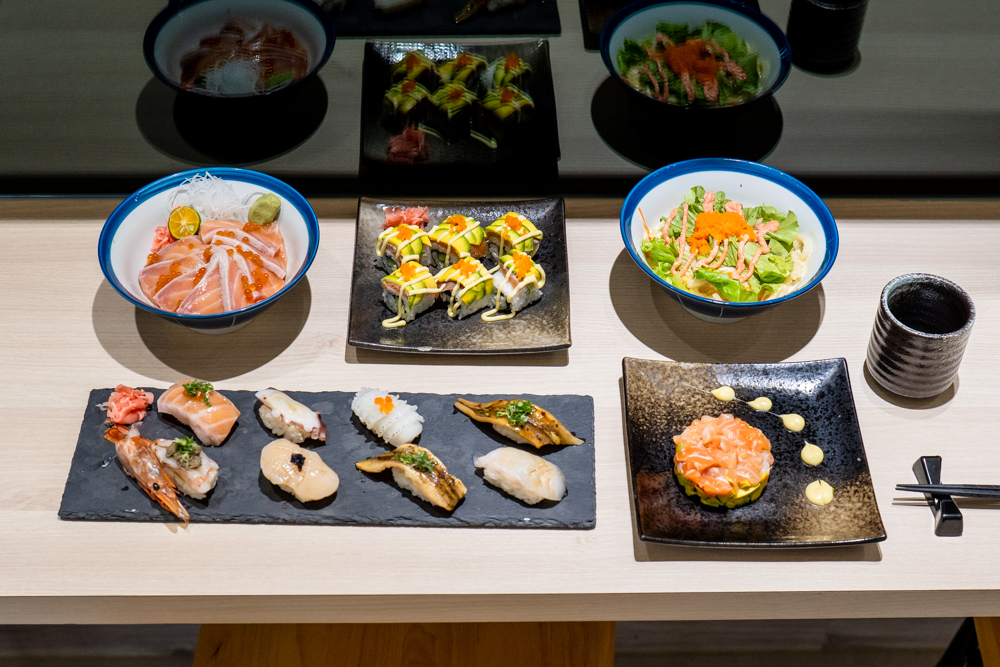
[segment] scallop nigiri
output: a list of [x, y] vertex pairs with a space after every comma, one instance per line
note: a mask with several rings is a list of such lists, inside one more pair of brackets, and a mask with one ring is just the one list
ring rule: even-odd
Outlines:
[[417, 406], [409, 404], [395, 395], [391, 395], [381, 390], [364, 387], [356, 395], [352, 403], [352, 409], [362, 423], [387, 443], [395, 447], [413, 442], [422, 432], [423, 417], [417, 413]]
[[501, 447], [475, 459], [475, 467], [483, 469], [486, 481], [528, 504], [533, 505], [543, 500], [559, 501], [566, 493], [567, 488], [564, 474], [559, 467], [543, 458], [520, 449], [509, 447]]
[[327, 428], [318, 412], [291, 398], [287, 394], [272, 388], [256, 392], [255, 397], [263, 403], [258, 412], [264, 424], [275, 435], [285, 438], [294, 443], [301, 443], [307, 438], [325, 442], [327, 435]]
[[449, 511], [453, 510], [466, 494], [467, 489], [461, 481], [449, 473], [443, 463], [425, 448], [410, 444], [405, 444], [385, 454], [356, 463], [356, 467], [364, 472], [377, 473], [392, 468], [393, 479], [400, 488], [407, 490], [420, 499]]
[[186, 437], [172, 440], [166, 439], [158, 439], [153, 443], [155, 452], [164, 472], [174, 483], [180, 492], [194, 499], [204, 499], [216, 485], [219, 471], [219, 465], [207, 455], [193, 438]]
[[213, 386], [206, 382], [189, 380], [172, 385], [158, 398], [157, 407], [159, 412], [171, 415], [192, 428], [197, 438], [203, 445], [214, 446], [221, 445], [228, 436], [241, 413], [231, 401], [215, 390]]
[[498, 433], [520, 444], [529, 444], [537, 448], [549, 445], [577, 445], [585, 442], [576, 437], [557, 419], [549, 412], [525, 399], [503, 399], [486, 403], [475, 403], [459, 397], [454, 407], [477, 422], [490, 423]]
[[272, 442], [262, 449], [260, 459], [262, 473], [271, 483], [292, 494], [302, 502], [316, 501], [331, 496], [339, 489], [339, 476], [321, 458], [317, 453], [299, 446], [285, 439], [280, 439]]
[[146, 493], [163, 507], [185, 522], [189, 521], [189, 514], [177, 498], [175, 485], [169, 476], [165, 474], [154, 451], [153, 442], [141, 437], [136, 426], [128, 427], [116, 425], [107, 430], [104, 437], [115, 445], [117, 457], [127, 475], [135, 479]]

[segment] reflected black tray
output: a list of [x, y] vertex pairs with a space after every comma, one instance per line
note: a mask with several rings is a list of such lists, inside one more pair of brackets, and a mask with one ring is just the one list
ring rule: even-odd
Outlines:
[[460, 35], [556, 35], [562, 33], [556, 0], [528, 0], [524, 6], [503, 10], [492, 15], [484, 10], [462, 24], [456, 24], [452, 17], [466, 4], [468, 0], [428, 0], [422, 5], [395, 15], [383, 16], [375, 12], [373, 0], [348, 0], [347, 8], [340, 12], [332, 12], [338, 37], [374, 37]]
[[[627, 438], [638, 534], [645, 541], [683, 545], [725, 547], [805, 547], [861, 544], [887, 539], [875, 497], [844, 359], [770, 364], [706, 364], [624, 358], [623, 365]], [[727, 412], [760, 429], [770, 441], [775, 459], [767, 486], [757, 500], [733, 509], [704, 506], [697, 497], [687, 495], [673, 474], [674, 437], [704, 415], [716, 416]], [[725, 384], [734, 388], [738, 399], [750, 400], [763, 395], [774, 401], [771, 413], [758, 412], [741, 402], [721, 402], [707, 392]], [[824, 507], [815, 506], [804, 497], [807, 484], [822, 478], [834, 488], [834, 501]], [[822, 448], [825, 460], [817, 467], [808, 467], [799, 456], [806, 440]], [[803, 416], [807, 427], [797, 434], [786, 430], [777, 414], [794, 412]]]
[[[303, 446], [311, 448], [340, 476], [340, 487], [333, 497], [305, 504], [271, 484], [260, 471], [260, 449], [277, 438], [258, 419], [259, 403], [251, 391], [224, 391], [242, 414], [223, 446], [205, 448], [206, 453], [221, 466], [217, 487], [202, 501], [179, 496], [191, 515], [191, 522], [462, 527], [549, 528], [589, 529], [595, 526], [594, 435], [593, 399], [588, 396], [523, 396], [551, 411], [585, 443], [577, 446], [526, 448], [559, 466], [566, 477], [568, 493], [560, 502], [543, 501], [531, 507], [486, 483], [472, 459], [502, 446], [523, 447], [497, 435], [490, 426], [471, 421], [452, 407], [459, 395], [399, 394], [407, 402], [417, 405], [426, 422], [417, 443], [433, 452], [468, 489], [467, 495], [452, 513], [433, 506], [396, 487], [390, 472], [370, 474], [356, 470], [354, 463], [393, 450], [361, 424], [351, 411], [352, 392], [287, 392], [289, 396], [321, 412], [329, 431], [326, 443], [307, 441]], [[124, 472], [115, 455], [114, 445], [103, 438], [105, 413], [95, 406], [111, 393], [111, 388], [91, 391], [59, 512], [62, 519], [105, 521], [178, 521], [145, 494]], [[191, 436], [190, 428], [152, 409], [140, 427], [141, 436], [151, 439]], [[501, 396], [464, 396], [476, 402], [492, 401]], [[150, 389], [158, 397], [162, 390]]]

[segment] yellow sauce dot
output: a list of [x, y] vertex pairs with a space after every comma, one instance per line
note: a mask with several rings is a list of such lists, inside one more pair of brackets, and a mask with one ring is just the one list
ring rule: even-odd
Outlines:
[[813, 466], [817, 466], [821, 464], [824, 459], [824, 454], [822, 449], [812, 443], [806, 442], [800, 453], [802, 461], [808, 465]]
[[805, 426], [805, 422], [804, 418], [797, 414], [785, 414], [780, 416], [786, 429], [795, 432], [802, 431]]
[[822, 506], [828, 504], [833, 501], [834, 489], [828, 483], [822, 480], [818, 480], [809, 484], [806, 488], [805, 494], [808, 500], [815, 505]]
[[755, 399], [747, 404], [753, 409], [759, 411], [769, 411], [772, 407], [772, 402], [769, 398], [761, 396]]
[[721, 401], [728, 402], [735, 399], [735, 392], [733, 388], [728, 386], [723, 386], [711, 391], [712, 395]]

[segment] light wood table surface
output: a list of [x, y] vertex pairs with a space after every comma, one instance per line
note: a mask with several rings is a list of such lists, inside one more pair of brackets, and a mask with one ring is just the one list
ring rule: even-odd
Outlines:
[[[892, 490], [896, 483], [912, 481], [911, 465], [919, 455], [941, 454], [946, 482], [993, 483], [1000, 477], [1000, 451], [995, 434], [1000, 294], [989, 270], [971, 265], [974, 257], [1000, 246], [1000, 221], [839, 220], [841, 255], [821, 287], [761, 316], [723, 326], [694, 320], [643, 275], [624, 251], [616, 219], [573, 219], [568, 223], [574, 345], [567, 351], [534, 356], [444, 357], [374, 353], [345, 346], [354, 224], [350, 219], [322, 219], [320, 252], [305, 281], [242, 331], [221, 337], [199, 335], [132, 308], [103, 280], [95, 255], [102, 219], [0, 220], [7, 288], [0, 293], [0, 514], [0, 623], [328, 623], [588, 620], [922, 616], [1000, 616], [1000, 512], [986, 504], [963, 501], [965, 536], [935, 538], [931, 510]], [[184, 375], [197, 375], [224, 389], [355, 390], [365, 384], [412, 392], [587, 393], [596, 403], [597, 526], [593, 531], [574, 531], [63, 522], [56, 515], [89, 390], [118, 383], [164, 387]], [[782, 551], [717, 550], [649, 545], [636, 540], [627, 474], [620, 383], [623, 356], [697, 361], [756, 362], [846, 357], [887, 541], [860, 547]], [[890, 398], [867, 379], [862, 364], [880, 290], [891, 277], [911, 271], [935, 272], [961, 284], [975, 300], [978, 316], [956, 387], [936, 399], [917, 401]]]

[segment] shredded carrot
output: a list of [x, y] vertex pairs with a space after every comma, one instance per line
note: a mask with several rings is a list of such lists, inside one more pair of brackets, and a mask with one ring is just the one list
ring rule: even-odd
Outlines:
[[636, 207], [639, 213], [642, 220], [646, 235], [647, 240], [651, 238], [650, 232], [647, 225], [642, 212], [640, 208]]

